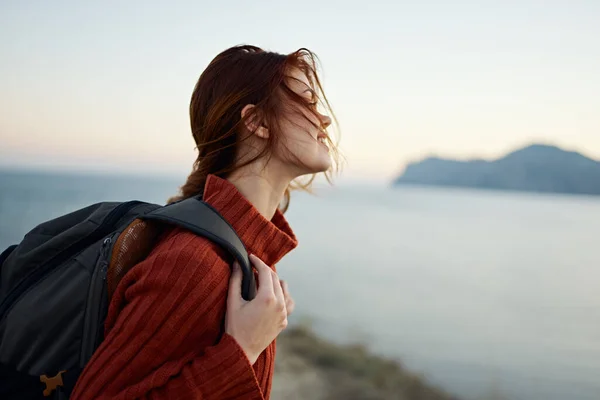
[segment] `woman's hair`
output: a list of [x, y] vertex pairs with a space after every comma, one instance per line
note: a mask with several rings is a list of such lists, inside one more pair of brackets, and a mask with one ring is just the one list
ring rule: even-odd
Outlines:
[[[309, 50], [302, 48], [288, 55], [265, 51], [255, 46], [243, 45], [232, 47], [217, 55], [199, 77], [192, 95], [189, 109], [191, 128], [198, 152], [193, 168], [179, 194], [168, 201], [172, 202], [191, 197], [203, 192], [207, 176], [211, 174], [225, 178], [229, 173], [262, 157], [269, 157], [281, 137], [280, 124], [283, 118], [289, 118], [291, 112], [305, 109], [317, 117], [315, 101], [321, 105], [334, 122], [337, 122], [322, 88], [317, 72], [317, 56]], [[241, 164], [236, 164], [236, 152], [238, 143], [245, 139], [241, 132], [245, 122], [241, 120], [242, 109], [249, 104], [255, 105], [243, 119], [258, 117], [269, 130], [268, 141], [263, 152]], [[305, 73], [316, 96], [310, 101], [294, 92], [289, 86], [290, 72], [294, 67]], [[300, 189], [309, 190], [316, 175], [312, 174], [306, 182], [293, 181], [286, 191], [282, 210], [285, 211], [289, 205], [290, 189]], [[324, 173], [330, 184], [332, 172], [338, 167], [339, 158], [336, 144], [328, 137], [332, 167]], [[300, 106], [294, 108], [289, 104]]]

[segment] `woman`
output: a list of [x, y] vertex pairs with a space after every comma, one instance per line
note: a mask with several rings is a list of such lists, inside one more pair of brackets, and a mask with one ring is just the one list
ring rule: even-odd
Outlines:
[[[251, 255], [251, 261], [258, 272], [258, 291], [255, 299], [247, 302], [241, 298], [241, 269], [235, 265], [232, 273], [225, 254], [214, 243], [178, 228], [167, 233], [146, 260], [133, 267], [124, 277], [112, 298], [105, 326], [105, 339], [81, 375], [72, 395], [74, 399], [100, 398], [121, 399], [143, 398], [154, 399], [269, 399], [274, 366], [275, 339], [286, 326], [293, 304], [286, 285], [279, 280], [274, 265], [298, 244], [283, 214], [289, 203], [289, 191], [292, 186], [308, 189], [316, 173], [324, 172], [328, 179], [336, 164], [336, 147], [325, 130], [332, 120], [317, 110], [319, 103], [330, 111], [316, 72], [314, 55], [305, 48], [286, 56], [251, 46], [238, 46], [225, 50], [213, 60], [199, 78], [192, 96], [190, 107], [191, 126], [198, 153], [193, 169], [176, 200], [200, 194], [234, 227]], [[301, 185], [295, 180], [306, 175], [309, 180]]]

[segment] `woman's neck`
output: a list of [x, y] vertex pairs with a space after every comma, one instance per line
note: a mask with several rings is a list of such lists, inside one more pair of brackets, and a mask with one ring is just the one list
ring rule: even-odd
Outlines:
[[268, 169], [261, 170], [260, 173], [254, 171], [250, 168], [243, 168], [231, 174], [228, 179], [237, 189], [267, 220], [271, 220], [282, 201], [286, 190], [290, 184], [290, 180], [284, 179], [273, 174], [269, 174]]

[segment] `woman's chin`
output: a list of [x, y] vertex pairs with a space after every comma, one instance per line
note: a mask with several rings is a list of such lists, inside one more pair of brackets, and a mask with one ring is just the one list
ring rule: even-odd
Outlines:
[[311, 173], [318, 173], [325, 172], [330, 169], [332, 164], [331, 159], [328, 157], [322, 159], [316, 160], [313, 164], [311, 169], [312, 169]]
[[332, 166], [332, 160], [328, 152], [322, 150], [312, 154], [311, 157], [304, 157], [304, 159], [300, 158], [299, 162], [294, 164], [299, 167], [300, 171], [296, 171], [303, 175], [307, 175], [320, 173], [328, 171]]

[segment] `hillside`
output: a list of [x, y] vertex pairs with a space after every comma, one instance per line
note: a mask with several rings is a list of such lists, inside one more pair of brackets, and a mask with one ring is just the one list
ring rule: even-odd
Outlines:
[[535, 144], [512, 152], [496, 160], [474, 160], [462, 161], [432, 157], [409, 164], [398, 178], [394, 180], [393, 185], [412, 184], [469, 187], [478, 188], [544, 192], [600, 195], [600, 163], [577, 152], [567, 151], [554, 146]]
[[405, 369], [399, 362], [382, 358], [371, 354], [363, 346], [343, 346], [334, 344], [316, 336], [309, 328], [298, 326], [286, 330], [278, 339], [275, 372], [271, 399], [276, 400], [393, 400], [457, 400], [457, 399], [432, 386], [421, 377]]

